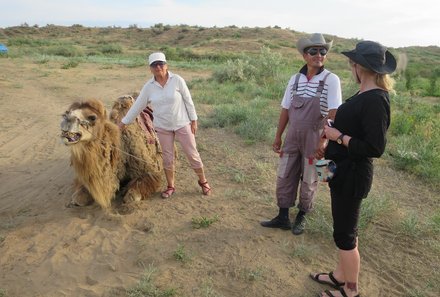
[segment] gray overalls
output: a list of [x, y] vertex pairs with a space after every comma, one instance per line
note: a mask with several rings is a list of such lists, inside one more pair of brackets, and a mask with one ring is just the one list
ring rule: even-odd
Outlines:
[[316, 171], [314, 165], [316, 161], [313, 156], [318, 146], [321, 131], [322, 131], [324, 119], [320, 111], [320, 98], [324, 87], [325, 81], [330, 73], [328, 73], [319, 83], [315, 97], [302, 97], [297, 94], [297, 90], [300, 74], [297, 74], [292, 90], [292, 95], [291, 104], [288, 110], [289, 121], [288, 128], [282, 149], [278, 171], [276, 192], [278, 207], [283, 208], [290, 208], [296, 204], [298, 186], [301, 179], [300, 194], [298, 208], [305, 212], [311, 211], [313, 207], [313, 201], [317, 188], [318, 180]]

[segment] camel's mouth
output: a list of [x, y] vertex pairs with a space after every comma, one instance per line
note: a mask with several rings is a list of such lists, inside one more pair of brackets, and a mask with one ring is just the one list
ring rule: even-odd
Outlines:
[[61, 136], [62, 139], [65, 145], [74, 144], [79, 142], [81, 138], [81, 133], [77, 132], [77, 133], [66, 131], [62, 131]]

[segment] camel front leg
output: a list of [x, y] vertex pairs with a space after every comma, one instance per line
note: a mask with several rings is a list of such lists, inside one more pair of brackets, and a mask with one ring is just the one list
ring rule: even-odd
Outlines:
[[71, 200], [67, 205], [67, 207], [85, 206], [90, 205], [94, 202], [93, 198], [86, 188], [81, 184], [77, 181], [75, 181], [74, 189], [74, 193], [72, 195]]

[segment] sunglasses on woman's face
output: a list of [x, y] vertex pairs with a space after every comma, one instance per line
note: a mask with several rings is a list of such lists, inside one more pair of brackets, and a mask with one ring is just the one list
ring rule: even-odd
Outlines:
[[307, 49], [307, 53], [312, 56], [314, 56], [318, 54], [318, 52], [321, 56], [325, 56], [327, 53], [328, 52], [327, 49], [323, 48], [312, 48], [314, 47]]
[[162, 67], [162, 66], [166, 64], [165, 62], [161, 61], [155, 61], [157, 62], [153, 62], [150, 66], [150, 67], [154, 68], [158, 66]]

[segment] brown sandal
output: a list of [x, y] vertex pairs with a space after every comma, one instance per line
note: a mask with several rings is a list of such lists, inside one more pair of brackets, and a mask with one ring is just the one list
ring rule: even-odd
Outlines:
[[202, 188], [203, 194], [204, 195], [210, 195], [211, 193], [211, 187], [209, 185], [207, 179], [205, 182], [201, 182], [199, 179], [198, 183], [201, 188]]
[[166, 190], [161, 193], [161, 197], [165, 199], [171, 197], [175, 192], [175, 188], [170, 186], [168, 186]]
[[[335, 289], [339, 289], [339, 288], [344, 286], [345, 284], [345, 282], [340, 282], [334, 277], [333, 272], [328, 272], [330, 273], [323, 273], [311, 274], [309, 275], [311, 279], [321, 284], [325, 284], [330, 286], [334, 288]], [[322, 275], [326, 275], [329, 277], [330, 281], [321, 280], [319, 277]]]

